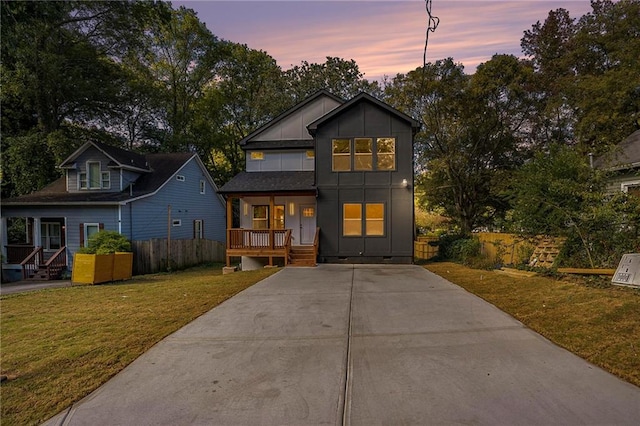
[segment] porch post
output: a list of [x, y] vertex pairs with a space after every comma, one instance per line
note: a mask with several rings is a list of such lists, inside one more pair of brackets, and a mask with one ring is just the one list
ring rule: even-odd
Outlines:
[[[226, 200], [226, 214], [227, 218], [226, 243], [226, 248], [229, 249], [230, 245], [231, 231], [233, 222], [232, 201], [232, 197], [228, 196]], [[230, 268], [230, 256], [226, 253], [226, 266]]]
[[33, 220], [33, 227], [32, 231], [33, 235], [33, 242], [34, 248], [42, 245], [41, 236], [41, 218], [39, 217], [34, 217]]
[[[269, 220], [270, 243], [270, 248], [273, 250], [275, 247], [275, 235], [274, 231], [275, 227], [275, 222], [274, 218], [275, 214], [275, 196], [271, 194], [269, 202], [269, 216], [268, 220]], [[271, 261], [270, 264], [271, 266]]]
[[6, 245], [8, 244], [8, 240], [7, 233], [8, 232], [7, 217], [1, 217], [0, 233], [0, 237], [1, 251], [3, 263], [6, 263], [8, 258], [7, 257]]

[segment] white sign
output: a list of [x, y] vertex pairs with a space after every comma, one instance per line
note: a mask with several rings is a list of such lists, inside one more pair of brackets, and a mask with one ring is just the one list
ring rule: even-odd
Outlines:
[[632, 254], [624, 254], [612, 279], [613, 284], [630, 286], [640, 288], [640, 253], [636, 253]]

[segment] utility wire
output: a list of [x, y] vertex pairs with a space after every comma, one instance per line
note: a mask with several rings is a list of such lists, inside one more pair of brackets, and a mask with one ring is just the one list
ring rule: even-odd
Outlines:
[[422, 84], [424, 87], [425, 73], [427, 62], [427, 50], [429, 39], [429, 35], [431, 32], [435, 32], [440, 22], [439, 18], [433, 15], [431, 10], [432, 8], [432, 0], [425, 0], [425, 7], [428, 19], [427, 22], [427, 26], [425, 34], [425, 42], [423, 56], [422, 79]]

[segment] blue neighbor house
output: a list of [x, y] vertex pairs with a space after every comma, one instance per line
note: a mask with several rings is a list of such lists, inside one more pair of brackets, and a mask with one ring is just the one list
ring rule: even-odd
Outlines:
[[132, 241], [142, 241], [158, 238], [185, 239], [206, 239], [225, 242], [225, 203], [217, 192], [217, 188], [199, 157], [191, 153], [163, 153], [143, 155], [98, 142], [87, 142], [70, 156], [59, 166], [65, 173], [62, 177], [37, 192], [2, 201], [2, 221], [1, 226], [3, 279], [9, 281], [23, 278], [20, 263], [36, 251], [40, 251], [43, 263], [64, 263], [64, 269], [71, 270], [74, 253], [87, 244], [89, 237], [101, 229], [116, 231]]

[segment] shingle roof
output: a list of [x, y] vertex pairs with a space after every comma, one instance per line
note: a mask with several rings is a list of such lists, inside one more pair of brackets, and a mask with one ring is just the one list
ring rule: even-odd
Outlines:
[[61, 177], [39, 191], [30, 194], [8, 199], [2, 201], [3, 205], [28, 205], [51, 204], [112, 204], [150, 194], [156, 191], [188, 161], [195, 154], [187, 153], [166, 153], [164, 154], [149, 154], [143, 157], [146, 165], [147, 162], [152, 172], [142, 174], [135, 183], [131, 194], [127, 185], [124, 191], [118, 192], [91, 191], [71, 192], [66, 192], [66, 177]]
[[150, 166], [144, 155], [129, 151], [120, 148], [95, 141], [91, 141], [86, 143], [67, 158], [60, 166], [61, 168], [65, 168], [71, 165], [77, 157], [79, 155], [92, 145], [109, 157], [114, 161], [108, 165], [111, 167], [119, 167], [132, 168], [144, 170], [149, 170]]
[[637, 130], [616, 146], [614, 152], [611, 154], [606, 154], [597, 158], [594, 162], [594, 167], [599, 168], [605, 168], [613, 170], [622, 170], [640, 167], [640, 130]]
[[314, 137], [317, 130], [317, 128], [343, 112], [359, 102], [366, 101], [376, 105], [410, 124], [414, 132], [416, 132], [421, 128], [421, 123], [409, 116], [385, 103], [370, 95], [364, 92], [362, 92], [347, 102], [337, 107], [331, 111], [315, 120], [307, 126], [310, 134]]
[[295, 140], [273, 141], [253, 141], [246, 145], [245, 145], [244, 149], [249, 150], [259, 149], [259, 150], [282, 149], [305, 149], [303, 148], [313, 149], [315, 146], [313, 138], [306, 140]]
[[281, 171], [259, 172], [245, 172], [240, 173], [233, 178], [222, 187], [218, 192], [227, 194], [236, 193], [266, 193], [289, 192], [315, 192], [316, 188], [314, 184], [315, 175], [313, 171]]

